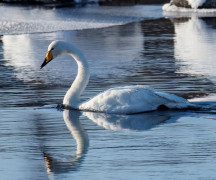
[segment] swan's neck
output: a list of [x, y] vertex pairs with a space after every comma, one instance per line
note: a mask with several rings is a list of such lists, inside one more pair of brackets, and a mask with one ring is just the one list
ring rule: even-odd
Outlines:
[[65, 53], [67, 53], [71, 55], [75, 60], [77, 62], [78, 68], [78, 72], [76, 77], [70, 88], [67, 92], [64, 98], [63, 103], [65, 105], [74, 108], [78, 109], [80, 102], [80, 96], [86, 87], [88, 83], [90, 75], [88, 63], [85, 57], [81, 51], [77, 48], [74, 46], [70, 44], [67, 44], [65, 48], [66, 49]]

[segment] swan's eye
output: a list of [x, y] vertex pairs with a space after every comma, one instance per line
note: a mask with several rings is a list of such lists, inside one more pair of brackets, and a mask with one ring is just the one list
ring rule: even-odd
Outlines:
[[55, 49], [53, 48], [51, 48], [51, 51]]

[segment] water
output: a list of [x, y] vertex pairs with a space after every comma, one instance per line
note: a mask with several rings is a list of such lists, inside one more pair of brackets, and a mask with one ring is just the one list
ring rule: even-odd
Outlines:
[[139, 84], [152, 86], [154, 88], [179, 95], [208, 107], [215, 107], [216, 75], [214, 70], [215, 56], [214, 48], [216, 44], [215, 22], [216, 18], [212, 13], [209, 17], [205, 14], [204, 16], [193, 13], [185, 16], [162, 12], [162, 6], [103, 7], [92, 6], [83, 8], [44, 9], [31, 7], [0, 6], [1, 12], [5, 12], [0, 18], [0, 66], [1, 70], [0, 77], [0, 118], [0, 157], [1, 161], [0, 166], [1, 179], [9, 180], [14, 179], [85, 179], [185, 179], [216, 179], [216, 173], [216, 119], [215, 110], [199, 112], [185, 111], [161, 111], [129, 116], [100, 114], [87, 112], [59, 111], [50, 107], [62, 102], [65, 93], [76, 74], [76, 64], [72, 61], [70, 56], [65, 55], [54, 61], [41, 70], [39, 68], [44, 59], [47, 47], [51, 41], [57, 39], [66, 40], [75, 44], [83, 51], [88, 58], [91, 69], [91, 76], [89, 84], [81, 100], [85, 100], [106, 89], [118, 86]]

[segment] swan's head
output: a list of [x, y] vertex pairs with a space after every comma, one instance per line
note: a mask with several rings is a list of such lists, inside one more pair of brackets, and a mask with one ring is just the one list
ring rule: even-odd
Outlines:
[[65, 49], [64, 46], [65, 42], [61, 41], [53, 41], [48, 47], [48, 51], [47, 51], [45, 59], [40, 68], [42, 69], [42, 68], [52, 60], [58, 56], [64, 53], [65, 53]]

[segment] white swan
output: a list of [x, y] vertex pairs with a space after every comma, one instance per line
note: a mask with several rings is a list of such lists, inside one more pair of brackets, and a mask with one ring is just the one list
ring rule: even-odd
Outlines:
[[92, 111], [109, 113], [124, 114], [131, 114], [144, 112], [156, 110], [163, 105], [169, 108], [176, 108], [180, 109], [182, 108], [186, 108], [191, 105], [186, 99], [177, 96], [172, 94], [169, 94], [155, 90], [145, 86], [129, 86], [114, 88], [105, 91], [85, 102], [80, 102], [80, 96], [86, 87], [88, 83], [90, 75], [88, 63], [85, 57], [81, 51], [76, 47], [68, 42], [60, 41], [54, 41], [49, 45], [47, 54], [45, 59], [41, 67], [42, 68], [53, 59], [60, 55], [65, 53], [69, 54], [74, 58], [78, 65], [78, 72], [76, 77], [70, 88], [67, 92], [64, 98], [63, 103], [65, 107], [86, 111]]

